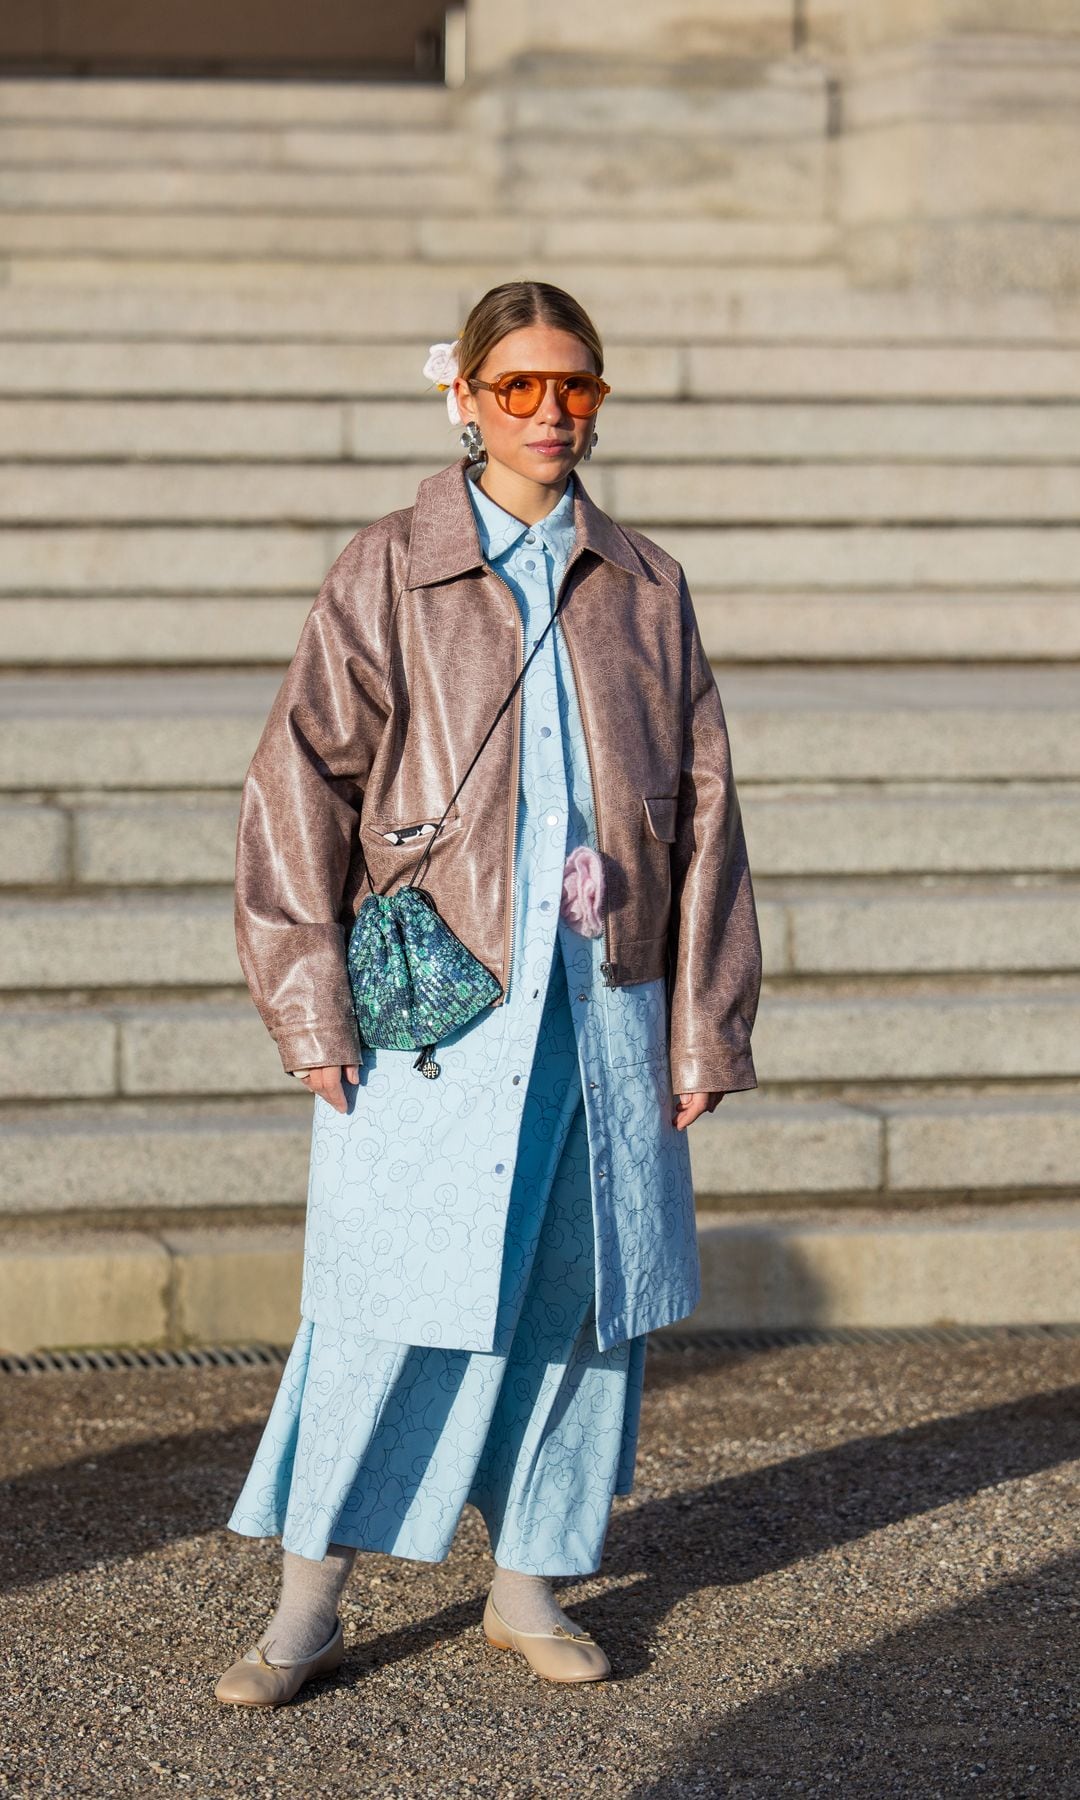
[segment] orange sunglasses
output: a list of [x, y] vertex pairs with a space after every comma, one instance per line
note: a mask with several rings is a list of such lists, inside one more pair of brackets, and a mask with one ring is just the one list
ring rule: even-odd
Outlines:
[[532, 371], [507, 371], [491, 382], [475, 377], [468, 378], [469, 388], [482, 388], [493, 393], [500, 408], [515, 417], [531, 417], [539, 408], [543, 400], [548, 380], [554, 380], [556, 397], [561, 407], [573, 417], [586, 418], [594, 415], [611, 389], [598, 375], [581, 371]]

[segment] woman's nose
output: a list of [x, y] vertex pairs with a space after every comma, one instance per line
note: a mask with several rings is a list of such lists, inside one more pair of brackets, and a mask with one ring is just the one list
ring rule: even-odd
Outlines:
[[556, 424], [560, 423], [569, 416], [564, 410], [556, 395], [555, 383], [549, 379], [546, 385], [544, 397], [538, 410], [538, 417], [542, 422]]

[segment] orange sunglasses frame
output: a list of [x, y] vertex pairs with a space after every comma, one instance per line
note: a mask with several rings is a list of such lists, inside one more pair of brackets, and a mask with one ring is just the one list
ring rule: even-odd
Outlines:
[[[584, 418], [595, 416], [607, 395], [612, 391], [610, 385], [591, 371], [541, 371], [533, 369], [503, 372], [493, 382], [474, 377], [467, 378], [470, 388], [479, 387], [494, 393], [498, 406], [511, 417], [524, 418], [533, 416], [543, 403], [546, 392], [546, 384], [549, 379], [561, 383], [572, 378], [586, 375], [597, 382], [601, 391], [597, 404], [587, 414], [573, 414], [566, 404], [565, 396], [556, 386], [556, 395], [560, 405], [571, 417]], [[545, 384], [535, 406], [529, 412], [512, 412], [499, 391], [500, 384], [520, 377], [541, 377]]]

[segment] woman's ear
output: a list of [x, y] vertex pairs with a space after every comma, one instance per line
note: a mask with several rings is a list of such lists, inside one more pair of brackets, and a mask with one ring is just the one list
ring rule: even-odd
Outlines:
[[453, 383], [453, 390], [460, 414], [463, 422], [477, 421], [476, 400], [465, 378], [456, 376]]

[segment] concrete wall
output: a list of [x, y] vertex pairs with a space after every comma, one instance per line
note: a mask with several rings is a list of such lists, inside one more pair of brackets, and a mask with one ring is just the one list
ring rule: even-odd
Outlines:
[[709, 230], [722, 220], [770, 220], [793, 234], [810, 229], [833, 234], [830, 245], [855, 285], [920, 287], [976, 294], [1021, 288], [1069, 295], [1080, 289], [1080, 8], [1069, 0], [805, 0], [702, 0], [676, 7], [659, 0], [532, 8], [522, 0], [469, 0], [466, 82], [461, 101], [479, 164], [497, 172], [497, 194], [507, 206], [540, 211], [593, 206], [647, 219], [697, 218], [703, 226], [700, 249], [684, 234], [688, 255], [704, 254]]

